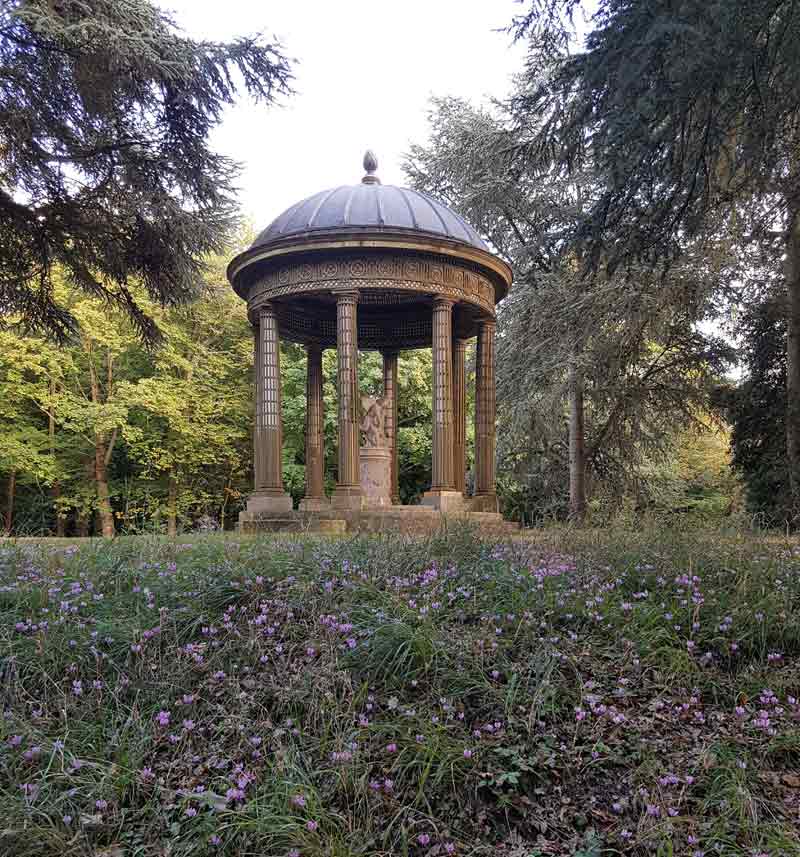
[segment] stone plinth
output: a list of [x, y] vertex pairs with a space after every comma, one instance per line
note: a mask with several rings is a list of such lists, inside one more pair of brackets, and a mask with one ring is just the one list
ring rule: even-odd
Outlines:
[[444, 514], [455, 514], [467, 511], [469, 508], [468, 503], [460, 491], [452, 490], [432, 489], [424, 493], [422, 501], [422, 505], [431, 507], [439, 511]]
[[379, 508], [391, 506], [392, 485], [391, 474], [391, 467], [392, 451], [387, 447], [365, 447], [360, 449], [360, 482], [362, 494], [362, 507], [367, 508]]
[[315, 512], [328, 510], [331, 505], [330, 501], [325, 497], [305, 497], [299, 501], [299, 510], [306, 512]]
[[248, 497], [247, 506], [247, 513], [257, 515], [290, 512], [293, 506], [291, 496], [287, 493], [280, 491], [270, 491], [268, 490], [262, 491], [257, 490]]

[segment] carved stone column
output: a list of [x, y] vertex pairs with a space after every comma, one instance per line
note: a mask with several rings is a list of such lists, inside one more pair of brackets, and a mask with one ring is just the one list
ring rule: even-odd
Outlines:
[[452, 385], [452, 299], [435, 296], [433, 307], [432, 341], [433, 373], [432, 478], [431, 490], [425, 494], [422, 502], [448, 512], [461, 504], [461, 494], [455, 490], [453, 475], [453, 408]]
[[466, 388], [465, 357], [467, 341], [456, 337], [453, 341], [453, 360], [452, 381], [454, 426], [453, 439], [453, 482], [455, 490], [464, 494], [466, 486]]
[[265, 485], [265, 466], [263, 421], [264, 399], [264, 383], [263, 362], [261, 346], [261, 328], [257, 321], [253, 326], [254, 344], [254, 403], [255, 404], [253, 442], [254, 480], [254, 487], [256, 491]]
[[319, 343], [313, 342], [307, 345], [307, 374], [305, 444], [306, 476], [305, 496], [300, 503], [300, 509], [304, 511], [318, 511], [329, 507], [329, 503], [324, 494], [324, 403], [323, 399], [322, 348]]
[[361, 505], [361, 491], [359, 477], [359, 433], [360, 401], [358, 379], [357, 306], [358, 291], [336, 292], [337, 308], [338, 412], [339, 449], [338, 454], [338, 478], [332, 501], [335, 508], [358, 509]]
[[475, 405], [475, 495], [473, 501], [473, 509], [477, 511], [498, 511], [495, 484], [495, 427], [496, 411], [495, 388], [495, 320], [486, 318], [480, 322], [477, 341]]
[[258, 325], [256, 329], [255, 366], [256, 389], [255, 450], [255, 493], [248, 499], [247, 512], [254, 513], [286, 512], [292, 510], [292, 498], [284, 491], [282, 479], [282, 426], [281, 403], [280, 346], [277, 317], [271, 304], [266, 304], [258, 310]]
[[391, 453], [391, 496], [392, 504], [396, 505], [400, 504], [399, 487], [398, 460], [397, 429], [398, 425], [398, 354], [394, 351], [383, 351], [383, 395], [390, 401], [385, 424], [387, 440]]

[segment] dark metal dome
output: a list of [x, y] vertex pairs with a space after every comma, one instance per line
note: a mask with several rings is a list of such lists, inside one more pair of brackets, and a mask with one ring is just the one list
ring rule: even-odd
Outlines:
[[369, 152], [364, 162], [367, 173], [360, 184], [341, 186], [320, 192], [293, 205], [273, 221], [254, 241], [252, 248], [259, 248], [289, 237], [299, 237], [342, 231], [352, 232], [359, 230], [420, 233], [467, 244], [485, 251], [489, 249], [475, 230], [462, 218], [444, 205], [424, 193], [410, 189], [381, 184], [374, 172], [378, 163]]

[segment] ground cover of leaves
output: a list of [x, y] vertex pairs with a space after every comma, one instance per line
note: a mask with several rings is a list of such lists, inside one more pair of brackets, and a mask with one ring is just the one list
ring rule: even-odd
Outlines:
[[111, 543], [0, 545], [0, 855], [304, 855], [515, 855], [573, 854], [800, 855], [800, 547], [788, 540], [698, 533], [561, 533], [505, 544], [486, 543], [465, 532], [431, 539], [121, 539]]

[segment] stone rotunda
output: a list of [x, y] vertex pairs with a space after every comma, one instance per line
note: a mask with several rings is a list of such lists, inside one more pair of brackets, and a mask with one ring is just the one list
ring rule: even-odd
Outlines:
[[[250, 249], [231, 260], [227, 275], [236, 293], [246, 301], [255, 336], [256, 411], [254, 439], [255, 487], [240, 518], [241, 530], [299, 528], [433, 530], [442, 524], [442, 515], [467, 517], [487, 526], [503, 529], [495, 492], [495, 306], [511, 288], [511, 271], [460, 216], [421, 192], [382, 184], [376, 174], [377, 159], [368, 151], [363, 159], [366, 172], [360, 184], [333, 188], [302, 200], [283, 213], [257, 237]], [[400, 350], [432, 347], [433, 365], [432, 483], [420, 506], [399, 505], [397, 446], [397, 376]], [[304, 344], [307, 352], [306, 494], [296, 512], [283, 486], [280, 363], [280, 339]], [[338, 438], [337, 482], [330, 500], [324, 494], [322, 354], [325, 347], [337, 350]], [[473, 496], [466, 497], [466, 396], [465, 349], [472, 337], [477, 337], [475, 400], [475, 459]], [[383, 357], [383, 395], [377, 399], [360, 396], [358, 379], [358, 350], [379, 350]]]

